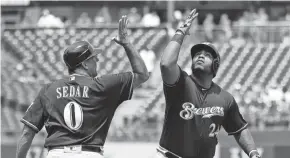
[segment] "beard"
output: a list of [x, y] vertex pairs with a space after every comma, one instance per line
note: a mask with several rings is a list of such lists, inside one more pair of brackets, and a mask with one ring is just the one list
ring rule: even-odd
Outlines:
[[208, 69], [203, 66], [198, 65], [194, 64], [193, 64], [191, 68], [193, 74], [199, 75], [202, 74], [212, 74], [212, 71], [210, 70], [206, 70]]

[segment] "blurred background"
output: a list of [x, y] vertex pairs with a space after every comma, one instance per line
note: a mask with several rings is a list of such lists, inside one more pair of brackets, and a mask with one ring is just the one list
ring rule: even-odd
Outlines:
[[[191, 9], [197, 8], [199, 14], [190, 31], [191, 35], [186, 38], [182, 47], [179, 59], [179, 65], [190, 74], [191, 60], [189, 50], [192, 45], [205, 41], [209, 41], [215, 44], [221, 54], [221, 65], [214, 81], [229, 92], [233, 94], [240, 107], [241, 112], [249, 123], [251, 131], [263, 158], [289, 158], [290, 150], [290, 30], [290, 2], [284, 1], [152, 1], [64, 1], [52, 0], [48, 1], [26, 0], [1, 0], [1, 158], [15, 158], [16, 143], [23, 126], [19, 121], [43, 84], [67, 76], [67, 71], [62, 59], [62, 54], [65, 48], [72, 43], [79, 40], [87, 40], [97, 47], [103, 48], [105, 52], [99, 55], [99, 75], [116, 73], [132, 70], [123, 48], [110, 41], [118, 32], [117, 28], [118, 22], [122, 15], [128, 15], [130, 39], [142, 56], [150, 73], [150, 79], [143, 85], [134, 91], [133, 99], [123, 103], [116, 112], [112, 122], [105, 147], [105, 158], [130, 157], [148, 158], [155, 154], [161, 132], [164, 116], [165, 101], [163, 95], [159, 65], [161, 53], [179, 25], [183, 22]], [[232, 137], [228, 137], [222, 130], [219, 135], [219, 142], [215, 158], [243, 158], [247, 157], [240, 149]], [[43, 147], [44, 140], [46, 133], [44, 128], [35, 138], [27, 158], [44, 158], [47, 152]]]

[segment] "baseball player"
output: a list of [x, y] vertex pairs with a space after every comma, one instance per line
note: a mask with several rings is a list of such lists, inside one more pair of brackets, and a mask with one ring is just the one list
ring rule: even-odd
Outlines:
[[94, 48], [88, 42], [84, 41], [75, 42], [66, 49], [63, 56], [64, 61], [68, 68], [69, 72], [69, 76], [46, 85], [42, 88], [36, 98], [27, 110], [21, 122], [25, 124], [17, 148], [17, 158], [25, 158], [28, 150], [35, 135], [44, 125], [48, 134], [44, 145], [48, 150], [47, 158], [102, 158], [103, 148], [112, 118], [116, 109], [122, 102], [131, 98], [133, 89], [143, 83], [149, 78], [149, 74], [144, 63], [139, 54], [129, 41], [127, 35], [127, 26], [128, 20], [125, 15], [119, 22], [119, 35], [112, 40], [124, 47], [132, 67], [133, 72], [127, 72], [116, 74], [97, 77], [97, 64], [98, 60], [97, 56], [102, 50]]
[[165, 49], [160, 63], [164, 89], [165, 98], [166, 102], [165, 117], [161, 138], [157, 150], [157, 157], [168, 158], [213, 158], [215, 153], [215, 149], [217, 142], [217, 135], [222, 126], [229, 135], [233, 135], [240, 146], [251, 158], [256, 158], [260, 157], [250, 133], [247, 127], [247, 123], [243, 118], [239, 111], [238, 105], [232, 95], [221, 88], [211, 80], [216, 76], [220, 62], [220, 57], [217, 51], [211, 43], [204, 43], [195, 45], [191, 48], [192, 68], [192, 73], [190, 76], [177, 65], [180, 48], [184, 38], [191, 26], [192, 22], [198, 15], [195, 8], [187, 18], [185, 22], [177, 31]]

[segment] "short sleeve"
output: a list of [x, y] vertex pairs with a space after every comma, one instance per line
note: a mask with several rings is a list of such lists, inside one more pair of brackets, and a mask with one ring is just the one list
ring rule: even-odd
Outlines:
[[184, 89], [186, 77], [188, 76], [186, 72], [182, 71], [180, 67], [180, 72], [177, 82], [173, 84], [168, 84], [164, 82], [163, 83], [163, 88], [166, 101], [167, 105], [178, 105], [179, 100], [176, 98], [182, 98], [184, 95]]
[[174, 84], [170, 84], [166, 83], [163, 81], [164, 88], [165, 87], [172, 88], [183, 84], [184, 82], [185, 76], [188, 76], [186, 72], [184, 71], [179, 67], [180, 72], [177, 80]]
[[118, 99], [118, 104], [121, 104], [123, 101], [130, 100], [132, 96], [133, 92], [133, 87], [134, 73], [132, 72], [127, 72], [123, 73], [108, 75], [103, 76], [97, 79], [98, 80], [104, 85], [104, 89], [107, 93], [112, 99]]
[[32, 103], [28, 108], [24, 116], [21, 120], [21, 122], [30, 127], [36, 132], [39, 132], [42, 128], [44, 124], [45, 119], [44, 112], [44, 106], [42, 102], [43, 88], [39, 93], [38, 95]]
[[240, 112], [237, 104], [234, 98], [233, 99], [231, 103], [228, 111], [226, 112], [225, 117], [223, 122], [223, 126], [226, 131], [229, 134], [227, 135], [232, 135], [240, 132], [246, 128], [247, 128], [248, 123], [246, 122]]

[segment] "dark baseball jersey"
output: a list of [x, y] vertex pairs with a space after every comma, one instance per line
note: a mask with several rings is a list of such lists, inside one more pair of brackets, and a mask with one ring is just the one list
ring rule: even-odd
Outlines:
[[48, 135], [45, 142], [45, 147], [51, 147], [69, 145], [79, 145], [77, 144], [88, 145], [103, 146], [105, 141], [112, 118], [116, 109], [122, 102], [131, 98], [133, 85], [133, 73], [129, 72], [111, 75], [106, 75], [101, 77], [95, 78], [74, 74], [66, 78], [54, 82], [43, 87], [34, 101], [27, 110], [21, 122], [29, 126], [37, 132], [45, 126]]
[[213, 82], [210, 89], [203, 91], [201, 87], [184, 71], [180, 70], [180, 75], [178, 81], [173, 85], [168, 85], [164, 82], [164, 91], [166, 102], [165, 119], [162, 133], [160, 141], [160, 146], [175, 154], [179, 155], [183, 158], [212, 158], [214, 155], [217, 142], [217, 135], [222, 125], [229, 135], [239, 132], [247, 127], [247, 123], [243, 118], [239, 111], [239, 109], [232, 95], [225, 91]]

